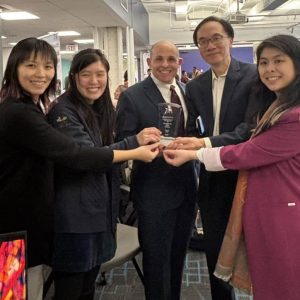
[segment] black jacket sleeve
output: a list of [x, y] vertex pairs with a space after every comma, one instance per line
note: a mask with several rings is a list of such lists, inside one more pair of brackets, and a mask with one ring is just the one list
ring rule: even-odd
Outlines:
[[104, 172], [111, 168], [113, 157], [113, 151], [108, 148], [83, 148], [77, 145], [71, 138], [67, 137], [54, 128], [47, 122], [46, 118], [40, 110], [34, 105], [22, 103], [9, 103], [1, 110], [0, 117], [0, 126], [2, 133], [1, 135], [10, 143], [22, 148], [26, 151], [31, 151], [36, 154], [45, 157], [65, 166], [75, 169], [82, 170], [92, 170]]

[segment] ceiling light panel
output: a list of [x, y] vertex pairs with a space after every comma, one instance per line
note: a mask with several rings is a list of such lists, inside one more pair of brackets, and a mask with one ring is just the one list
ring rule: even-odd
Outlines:
[[24, 20], [35, 19], [39, 19], [39, 17], [30, 13], [29, 13], [25, 11], [16, 11], [12, 12], [4, 12], [0, 13], [0, 17], [1, 19], [9, 21], [14, 20]]

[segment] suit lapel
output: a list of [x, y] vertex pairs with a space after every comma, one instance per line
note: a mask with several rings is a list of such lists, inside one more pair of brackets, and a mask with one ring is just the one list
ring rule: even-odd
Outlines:
[[144, 91], [146, 96], [153, 105], [157, 108], [157, 104], [165, 102], [159, 90], [154, 82], [150, 76], [148, 78], [143, 81]]
[[229, 67], [225, 82], [222, 98], [221, 104], [220, 117], [220, 128], [221, 130], [222, 126], [226, 112], [228, 105], [230, 102], [232, 98], [235, 88], [238, 83], [240, 79], [240, 67], [238, 61], [237, 61], [232, 58], [231, 63]]
[[202, 118], [204, 123], [206, 133], [211, 136], [213, 132], [214, 123], [213, 110], [213, 105], [212, 84], [212, 72], [213, 71], [209, 70], [202, 75], [193, 80], [199, 80], [199, 86], [198, 84], [199, 89], [198, 94], [199, 92], [199, 98], [202, 100], [197, 102], [199, 116], [200, 114]]
[[176, 83], [178, 86], [181, 92], [183, 97], [185, 96], [185, 89], [186, 85], [185, 84], [180, 82], [181, 81], [176, 81]]

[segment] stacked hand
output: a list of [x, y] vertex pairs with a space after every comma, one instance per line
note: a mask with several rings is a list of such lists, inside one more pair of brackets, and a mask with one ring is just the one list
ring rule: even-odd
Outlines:
[[186, 162], [192, 160], [197, 159], [196, 152], [197, 151], [191, 150], [178, 150], [166, 149], [163, 151], [163, 155], [166, 162], [174, 166], [180, 166]]
[[180, 166], [186, 162], [192, 160], [197, 159], [196, 152], [197, 151], [190, 151], [193, 150], [197, 150], [205, 146], [204, 140], [202, 139], [197, 138], [193, 137], [180, 137], [178, 138], [177, 138], [166, 147], [163, 152], [163, 155], [166, 162], [174, 166]]
[[178, 137], [180, 138], [176, 138], [173, 142], [168, 145], [167, 149], [176, 149], [193, 150], [197, 150], [203, 147], [205, 147], [205, 143], [203, 138], [187, 137]]
[[140, 160], [146, 162], [151, 162], [159, 153], [159, 142], [153, 144], [141, 146], [135, 149], [136, 153], [135, 152], [136, 156], [135, 159]]
[[144, 129], [137, 134], [137, 139], [140, 147], [136, 149], [137, 153], [137, 159], [146, 162], [150, 162], [159, 154], [163, 154], [164, 158], [166, 162], [174, 166], [179, 166], [183, 164], [188, 161], [192, 160], [197, 159], [196, 155], [196, 151], [190, 151], [193, 150], [197, 150], [205, 146], [204, 140], [200, 138], [188, 137], [181, 137], [177, 138], [166, 147], [160, 143], [161, 131], [154, 127], [150, 127]]
[[160, 141], [160, 137], [161, 133], [160, 130], [154, 127], [148, 127], [150, 128], [145, 128], [142, 130], [136, 135], [137, 139], [138, 142], [140, 146], [145, 145], [152, 144]]

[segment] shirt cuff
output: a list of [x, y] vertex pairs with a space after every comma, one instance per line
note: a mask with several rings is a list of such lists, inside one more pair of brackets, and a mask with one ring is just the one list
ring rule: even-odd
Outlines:
[[216, 147], [214, 148], [203, 148], [199, 149], [196, 153], [197, 157], [198, 158], [200, 162], [204, 164], [207, 171], [222, 171], [227, 169], [225, 168], [224, 168], [221, 162], [220, 153], [220, 151], [222, 147]]
[[204, 137], [206, 138], [203, 138], [205, 145], [206, 148], [212, 148], [212, 145], [210, 139], [208, 137]]

